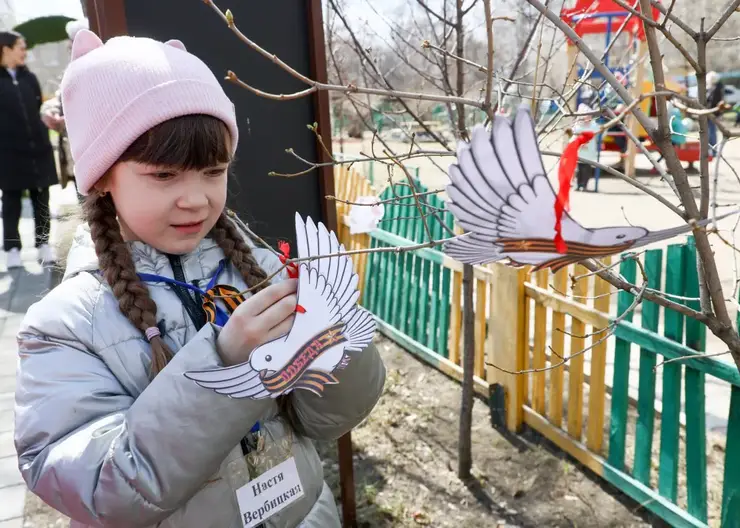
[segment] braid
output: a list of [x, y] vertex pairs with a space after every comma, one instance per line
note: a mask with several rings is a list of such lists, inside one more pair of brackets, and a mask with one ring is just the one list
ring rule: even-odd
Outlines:
[[240, 273], [253, 294], [270, 285], [266, 281], [268, 275], [257, 263], [250, 248], [244, 240], [233, 221], [229, 219], [225, 210], [220, 216], [210, 234], [223, 251], [225, 256]]
[[[157, 306], [150, 296], [148, 288], [140, 281], [136, 273], [134, 262], [128, 246], [123, 239], [117, 217], [115, 206], [110, 195], [102, 196], [93, 193], [85, 200], [84, 207], [86, 218], [89, 225], [101, 271], [119, 302], [119, 308], [132, 324], [143, 333], [150, 327], [157, 327], [156, 315]], [[160, 336], [151, 338], [152, 359], [150, 374], [152, 378], [167, 365], [173, 354]]]

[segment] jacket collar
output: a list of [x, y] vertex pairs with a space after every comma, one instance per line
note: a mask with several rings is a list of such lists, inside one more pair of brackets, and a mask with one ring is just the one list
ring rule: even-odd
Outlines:
[[[16, 68], [16, 77], [19, 78], [25, 75], [29, 71], [26, 66], [20, 66]], [[4, 67], [0, 67], [0, 77], [11, 78], [9, 71]]]
[[[223, 252], [213, 239], [207, 237], [200, 242], [194, 251], [180, 257], [184, 273], [189, 281], [210, 277], [217, 270], [220, 260], [224, 257]], [[77, 228], [72, 245], [67, 255], [64, 281], [82, 272], [94, 271], [100, 268], [88, 224], [84, 223]], [[143, 242], [127, 242], [129, 247], [138, 273], [148, 273], [173, 278], [173, 273], [168, 255]]]

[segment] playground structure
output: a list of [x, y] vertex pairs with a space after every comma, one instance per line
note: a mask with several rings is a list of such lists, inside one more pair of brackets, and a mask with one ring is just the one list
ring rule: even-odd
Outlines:
[[[620, 33], [629, 39], [628, 47], [633, 50], [629, 66], [616, 65], [611, 67], [609, 52], [604, 54], [604, 65], [629, 89], [631, 96], [637, 98], [642, 94], [654, 91], [654, 81], [647, 76], [646, 59], [648, 54], [643, 22], [611, 0], [576, 0], [574, 7], [562, 10], [561, 18], [570, 25], [578, 36], [582, 38], [587, 35], [605, 35], [604, 49], [608, 50]], [[606, 131], [597, 138], [599, 154], [603, 151], [620, 152], [624, 160], [624, 173], [630, 177], [635, 177], [635, 162], [637, 147], [633, 141], [623, 141], [624, 146], [620, 146], [617, 137], [626, 138], [625, 132]], [[591, 97], [589, 102], [598, 97], [598, 105], [613, 106], [612, 100], [618, 97], [598, 72], [594, 71], [589, 79], [598, 86], [598, 92]], [[700, 157], [699, 141], [687, 140], [684, 144], [675, 146], [679, 160], [689, 163], [689, 170]], [[568, 39], [568, 56], [569, 74], [568, 85], [575, 85], [587, 69], [577, 66], [578, 48]], [[630, 114], [625, 120], [625, 125], [632, 134], [644, 142], [648, 150], [656, 151], [657, 147], [649, 140], [646, 129]], [[656, 98], [646, 98], [638, 106], [647, 115], [656, 118]], [[585, 91], [582, 85], [576, 92], [575, 106], [586, 101]], [[685, 87], [668, 80], [666, 88], [679, 92], [685, 92]], [[653, 6], [651, 16], [656, 21], [659, 17], [659, 10]], [[600, 171], [597, 167], [595, 174], [595, 189], [597, 192]]]

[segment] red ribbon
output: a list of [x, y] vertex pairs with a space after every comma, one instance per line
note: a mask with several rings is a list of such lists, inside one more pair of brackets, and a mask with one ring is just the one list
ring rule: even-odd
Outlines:
[[[278, 241], [278, 250], [282, 253], [279, 257], [280, 261], [284, 266], [289, 258], [290, 252], [290, 244], [285, 241]], [[293, 279], [298, 278], [299, 273], [298, 268], [295, 263], [289, 263], [286, 267], [289, 278]], [[305, 308], [298, 304], [296, 307], [296, 313], [304, 313], [306, 312]]]
[[579, 148], [593, 139], [596, 133], [592, 131], [585, 131], [571, 140], [564, 150], [559, 163], [558, 174], [559, 187], [555, 202], [555, 236], [554, 240], [557, 251], [562, 254], [566, 253], [568, 249], [566, 244], [562, 236], [562, 227], [561, 222], [564, 211], [569, 211], [570, 207], [569, 199], [570, 195], [571, 183], [578, 159], [578, 154]]
[[[280, 262], [285, 265], [290, 256], [290, 244], [285, 241], [278, 241], [278, 250], [282, 253], [279, 257]], [[289, 278], [298, 278], [298, 267], [293, 263], [289, 263], [287, 266], [287, 271]]]

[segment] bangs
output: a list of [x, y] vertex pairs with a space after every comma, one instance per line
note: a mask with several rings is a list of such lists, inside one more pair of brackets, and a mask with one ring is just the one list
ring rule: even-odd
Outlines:
[[179, 170], [200, 170], [231, 161], [230, 134], [226, 125], [220, 120], [212, 116], [199, 114], [178, 117], [164, 122], [154, 127], [138, 138], [123, 154], [118, 160], [123, 161], [133, 161], [156, 166], [169, 167]]

